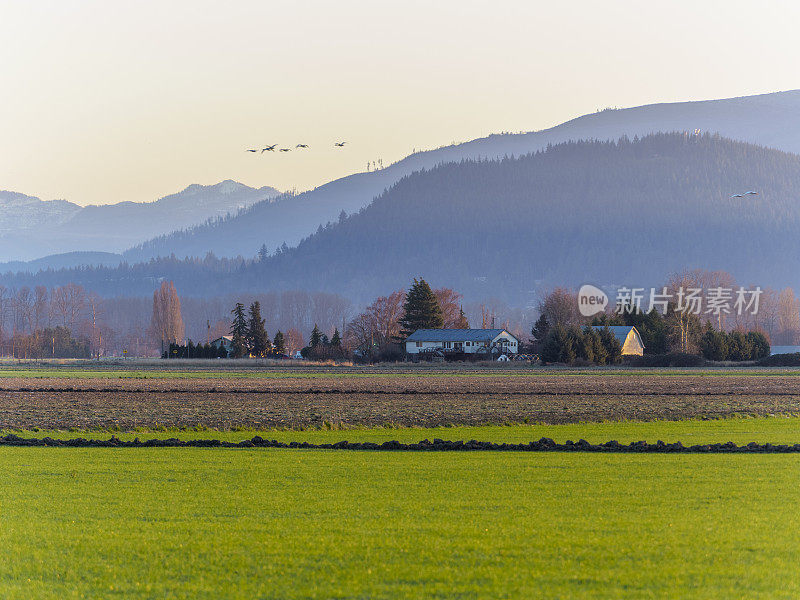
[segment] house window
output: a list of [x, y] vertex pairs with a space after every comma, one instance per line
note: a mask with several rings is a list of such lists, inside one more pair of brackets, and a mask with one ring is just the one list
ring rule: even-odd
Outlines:
[[417, 348], [421, 348], [422, 346], [422, 342], [417, 340], [416, 345]]

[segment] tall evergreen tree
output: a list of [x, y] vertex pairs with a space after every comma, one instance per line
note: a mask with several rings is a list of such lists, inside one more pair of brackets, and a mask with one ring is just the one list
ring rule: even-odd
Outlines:
[[315, 323], [311, 334], [309, 346], [312, 348], [315, 348], [321, 345], [322, 341], [322, 335], [316, 323]]
[[273, 342], [273, 349], [274, 353], [278, 355], [282, 355], [286, 354], [286, 342], [284, 334], [280, 330], [276, 332]]
[[434, 293], [427, 282], [423, 279], [415, 279], [407, 294], [403, 309], [404, 313], [399, 322], [401, 329], [399, 339], [402, 341], [418, 329], [441, 329], [444, 324], [441, 308]]
[[576, 355], [572, 340], [568, 332], [567, 328], [560, 324], [556, 324], [556, 326], [550, 330], [541, 350], [541, 359], [544, 363], [561, 362], [571, 363], [575, 359]]
[[248, 350], [247, 342], [248, 330], [248, 326], [244, 311], [244, 305], [241, 303], [236, 303], [235, 307], [231, 312], [233, 316], [231, 331], [232, 339], [231, 357], [236, 358], [242, 358], [247, 354]]
[[454, 328], [461, 329], [468, 329], [470, 328], [468, 320], [463, 310], [463, 307], [460, 307], [459, 312], [459, 316]]
[[621, 345], [607, 325], [601, 330], [599, 331], [601, 340], [606, 352], [606, 360], [607, 364], [616, 364], [620, 362], [622, 356], [621, 353]]
[[340, 348], [341, 346], [341, 337], [337, 327], [335, 329], [333, 335], [330, 341], [330, 345], [335, 348]]
[[545, 314], [542, 313], [532, 328], [531, 332], [532, 336], [532, 340], [536, 348], [539, 350], [543, 347], [550, 330], [550, 324]]
[[249, 317], [247, 341], [249, 349], [251, 354], [258, 357], [263, 357], [267, 355], [271, 348], [271, 344], [265, 328], [265, 321], [261, 316], [260, 302], [256, 301], [251, 304], [249, 311]]

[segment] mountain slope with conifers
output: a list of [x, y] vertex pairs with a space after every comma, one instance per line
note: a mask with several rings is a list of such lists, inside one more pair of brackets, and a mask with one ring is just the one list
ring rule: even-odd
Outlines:
[[[686, 267], [730, 270], [741, 282], [778, 286], [796, 282], [796, 259], [800, 254], [800, 156], [706, 135], [658, 134], [638, 140], [621, 139], [618, 143], [584, 142], [566, 143], [523, 158], [451, 164], [405, 178], [364, 211], [303, 241], [295, 250], [254, 267], [258, 280], [293, 282], [359, 295], [367, 291], [394, 289], [396, 283], [420, 274], [439, 285], [449, 285], [475, 297], [498, 296], [518, 303], [531, 297], [530, 291], [540, 286], [592, 282], [602, 285], [656, 285], [671, 272]], [[735, 192], [758, 191], [758, 195], [730, 198]]]
[[[726, 269], [742, 283], [776, 287], [797, 283], [796, 259], [800, 254], [800, 156], [708, 135], [696, 136], [675, 133], [615, 142], [574, 142], [557, 145], [532, 155], [495, 161], [469, 161], [447, 164], [405, 177], [362, 211], [320, 230], [293, 248], [257, 262], [160, 260], [116, 269], [98, 268], [2, 277], [5, 285], [75, 281], [107, 295], [148, 293], [159, 278], [173, 279], [182, 294], [207, 296], [236, 291], [264, 291], [301, 289], [337, 292], [361, 303], [404, 286], [420, 275], [437, 287], [448, 286], [463, 292], [468, 299], [499, 298], [517, 305], [530, 303], [537, 289], [562, 284], [651, 286], [661, 284], [669, 273], [684, 268]], [[755, 189], [759, 195], [731, 199], [732, 194]]]
[[631, 138], [659, 132], [700, 130], [719, 133], [728, 138], [767, 146], [785, 151], [800, 153], [800, 89], [752, 96], [689, 102], [661, 103], [629, 108], [604, 110], [581, 116], [548, 129], [516, 134], [497, 134], [463, 143], [412, 154], [386, 168], [371, 172], [357, 173], [328, 183], [310, 191], [284, 197], [274, 202], [257, 204], [241, 214], [218, 222], [168, 234], [148, 241], [126, 252], [126, 258], [133, 262], [160, 256], [201, 256], [210, 250], [218, 256], [253, 255], [263, 243], [271, 250], [285, 242], [291, 247], [329, 221], [335, 222], [342, 210], [349, 214], [358, 211], [405, 176], [445, 163], [472, 160], [500, 159], [506, 156], [521, 156], [544, 149], [550, 144], [557, 144], [573, 140], [615, 140], [626, 135]]

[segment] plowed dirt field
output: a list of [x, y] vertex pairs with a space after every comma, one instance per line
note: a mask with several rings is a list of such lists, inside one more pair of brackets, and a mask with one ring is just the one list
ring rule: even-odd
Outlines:
[[230, 378], [226, 379], [30, 378], [0, 378], [0, 429], [119, 427], [123, 429], [160, 426], [177, 427], [202, 425], [216, 428], [321, 426], [325, 423], [370, 426], [389, 424], [425, 426], [517, 422], [563, 423], [580, 421], [677, 419], [738, 414], [758, 415], [800, 413], [800, 378], [777, 375], [708, 377], [686, 374], [627, 376], [585, 374], [548, 376], [487, 375], [479, 377], [455, 374], [416, 376], [379, 375], [361, 378], [327, 375], [314, 378]]

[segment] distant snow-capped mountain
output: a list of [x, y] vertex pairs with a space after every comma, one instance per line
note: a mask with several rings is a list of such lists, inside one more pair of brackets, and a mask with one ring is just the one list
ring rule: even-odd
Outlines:
[[64, 200], [43, 201], [38, 198], [16, 192], [0, 190], [0, 235], [18, 231], [32, 229], [46, 225], [65, 222], [81, 210], [80, 206]]
[[211, 218], [234, 214], [258, 202], [273, 199], [279, 195], [279, 191], [271, 187], [253, 188], [235, 181], [227, 180], [214, 185], [191, 185], [182, 191], [149, 203], [120, 202], [115, 204], [82, 206], [63, 200], [45, 201], [16, 192], [0, 191], [0, 262], [36, 259], [42, 256], [79, 251], [119, 252], [142, 241], [174, 231], [200, 224]]

